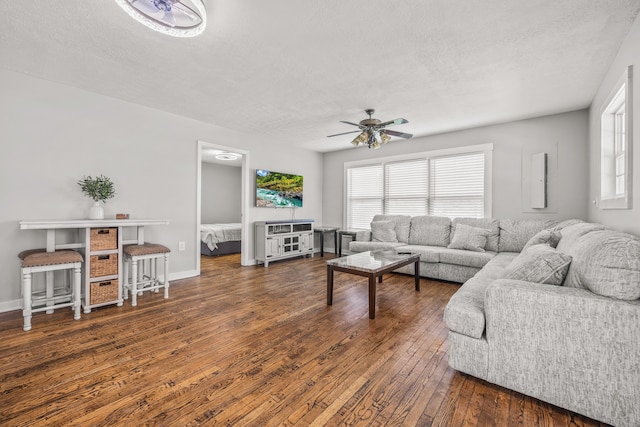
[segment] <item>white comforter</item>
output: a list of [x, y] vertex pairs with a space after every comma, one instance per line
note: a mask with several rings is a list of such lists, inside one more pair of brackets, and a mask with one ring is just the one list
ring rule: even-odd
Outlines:
[[217, 248], [217, 243], [229, 241], [237, 241], [241, 240], [241, 223], [230, 223], [228, 224], [201, 224], [201, 239], [212, 251]]

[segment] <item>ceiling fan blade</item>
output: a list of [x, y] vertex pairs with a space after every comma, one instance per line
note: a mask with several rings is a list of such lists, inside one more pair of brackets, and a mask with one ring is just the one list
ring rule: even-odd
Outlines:
[[172, 9], [174, 11], [181, 14], [186, 16], [191, 22], [195, 21], [199, 19], [197, 15], [193, 13], [193, 11], [188, 7], [180, 2], [178, 2], [173, 4]]
[[412, 137], [413, 135], [411, 134], [394, 131], [385, 129], [381, 129], [383, 130], [380, 130], [380, 133], [388, 134], [389, 135], [403, 138], [408, 139]]
[[359, 130], [355, 130], [357, 131], [353, 131], [336, 134], [326, 136], [328, 137], [331, 137], [343, 135], [348, 134], [359, 132], [362, 132]]
[[339, 122], [343, 123], [359, 127], [359, 128], [364, 129], [364, 127], [362, 125], [346, 121], [341, 121]]
[[392, 125], [396, 125], [405, 124], [409, 122], [406, 119], [402, 118], [399, 118], [385, 122], [378, 126], [383, 127], [384, 127]]
[[135, 8], [144, 14], [148, 15], [152, 15], [157, 14], [161, 12], [158, 8], [153, 5], [153, 1], [147, 0], [139, 0], [131, 3], [134, 8]]
[[172, 27], [176, 27], [176, 20], [174, 15], [172, 11], [168, 11], [170, 12], [165, 12], [163, 18], [162, 16], [161, 21], [168, 25]]

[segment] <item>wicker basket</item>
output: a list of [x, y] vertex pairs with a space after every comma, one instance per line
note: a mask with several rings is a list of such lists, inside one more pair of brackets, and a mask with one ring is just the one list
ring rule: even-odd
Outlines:
[[118, 279], [99, 282], [94, 282], [90, 284], [90, 303], [91, 305], [109, 302], [115, 302], [118, 298]]
[[90, 250], [95, 251], [117, 249], [117, 228], [92, 228], [90, 231]]
[[112, 254], [96, 255], [90, 256], [90, 278], [99, 277], [113, 275], [118, 275], [118, 256], [117, 252]]

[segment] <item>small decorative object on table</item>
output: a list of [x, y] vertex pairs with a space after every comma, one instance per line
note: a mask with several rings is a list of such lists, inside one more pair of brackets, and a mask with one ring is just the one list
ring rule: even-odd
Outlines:
[[127, 213], [117, 213], [116, 215], [116, 219], [129, 219], [129, 214]]
[[91, 176], [86, 176], [81, 180], [78, 181], [78, 185], [82, 188], [82, 192], [94, 200], [94, 204], [89, 213], [89, 219], [104, 219], [104, 211], [99, 201], [105, 202], [114, 197], [116, 193], [113, 182], [107, 177], [101, 175], [93, 179]]

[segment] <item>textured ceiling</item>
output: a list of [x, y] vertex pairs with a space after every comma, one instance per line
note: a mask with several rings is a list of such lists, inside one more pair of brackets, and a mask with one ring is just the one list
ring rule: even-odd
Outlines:
[[640, 0], [491, 0], [468, 2], [445, 0], [269, 0], [205, 0], [209, 16], [208, 27], [201, 36], [189, 39], [172, 38], [149, 30], [127, 16], [113, 0], [68, 0], [61, 2], [26, 0], [0, 0], [0, 67], [174, 113], [260, 137], [267, 143], [288, 145], [323, 151], [349, 148], [352, 135], [328, 139], [326, 135], [354, 130], [338, 120], [359, 121], [365, 117], [364, 108], [376, 108], [376, 117], [384, 121], [404, 116], [410, 123], [394, 129], [419, 136], [578, 109], [587, 107], [639, 10]]

